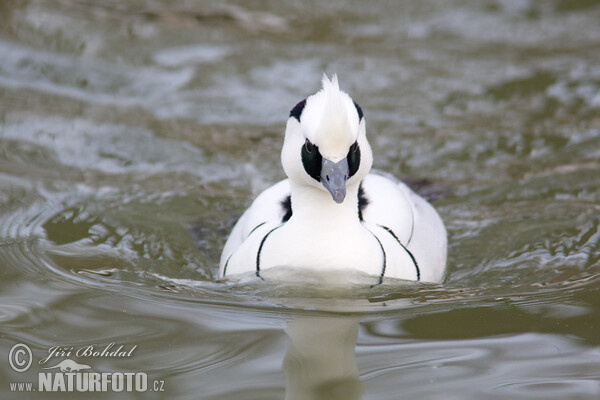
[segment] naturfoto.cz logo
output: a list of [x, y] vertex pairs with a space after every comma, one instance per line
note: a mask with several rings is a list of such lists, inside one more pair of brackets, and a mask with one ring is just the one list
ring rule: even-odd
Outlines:
[[[55, 346], [48, 349], [48, 356], [39, 360], [40, 369], [49, 371], [39, 371], [38, 376], [37, 388], [33, 382], [10, 382], [10, 388], [12, 392], [100, 392], [131, 392], [164, 391], [164, 380], [154, 380], [151, 387], [148, 386], [148, 375], [144, 372], [96, 372], [90, 365], [78, 362], [70, 358], [66, 358], [59, 362], [57, 358], [68, 357], [86, 357], [90, 358], [131, 357], [137, 345], [127, 349], [123, 345], [117, 346], [113, 342], [104, 347], [100, 348], [96, 345], [85, 346], [77, 349], [70, 347]], [[33, 354], [29, 346], [19, 342], [11, 348], [8, 355], [9, 366], [15, 371], [21, 373], [30, 369], [33, 363]], [[46, 364], [50, 359], [56, 362]]]

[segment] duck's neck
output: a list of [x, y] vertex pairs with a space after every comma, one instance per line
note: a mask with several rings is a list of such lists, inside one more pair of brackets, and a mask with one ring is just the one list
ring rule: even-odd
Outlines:
[[302, 221], [303, 224], [309, 224], [318, 227], [330, 229], [337, 227], [342, 228], [355, 224], [360, 225], [358, 210], [358, 196], [359, 184], [346, 186], [346, 196], [343, 202], [340, 204], [334, 202], [331, 195], [326, 191], [315, 187], [291, 183], [291, 195], [292, 217], [295, 221]]

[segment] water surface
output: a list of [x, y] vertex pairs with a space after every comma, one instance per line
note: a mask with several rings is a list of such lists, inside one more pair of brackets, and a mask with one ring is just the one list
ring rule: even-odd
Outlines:
[[[430, 399], [596, 399], [600, 394], [600, 8], [594, 1], [551, 1], [343, 2], [227, 2], [219, 5], [202, 1], [39, 1], [3, 1], [0, 8], [0, 341], [4, 361], [16, 342], [30, 346], [34, 363], [28, 372], [16, 373], [5, 360], [1, 365], [0, 386], [4, 398], [64, 398], [64, 393], [10, 393], [10, 382], [36, 381], [51, 346], [137, 346], [131, 357], [70, 357], [98, 372], [144, 371], [151, 380], [164, 381], [164, 392], [144, 392], [146, 398], [233, 399]], [[296, 102], [317, 90], [322, 72], [337, 72], [342, 85], [364, 109], [376, 167], [401, 177], [426, 178], [448, 191], [435, 205], [449, 228], [448, 278], [440, 285], [391, 282], [372, 288], [358, 277], [341, 286], [320, 286], [318, 277], [303, 283], [217, 279], [219, 254], [230, 228], [257, 193], [284, 176], [278, 159], [287, 113]], [[106, 398], [135, 398], [135, 393], [104, 393]]]

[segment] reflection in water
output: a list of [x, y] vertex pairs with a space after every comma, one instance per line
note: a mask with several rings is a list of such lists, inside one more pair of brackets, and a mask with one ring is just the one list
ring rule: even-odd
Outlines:
[[355, 354], [355, 347], [357, 339], [359, 319], [355, 317], [319, 317], [297, 316], [288, 323], [285, 330], [291, 340], [284, 361], [284, 370], [286, 377], [286, 400], [313, 400], [324, 399], [333, 400], [337, 399], [344, 400], [361, 399], [362, 390], [362, 384], [359, 379], [358, 370]]

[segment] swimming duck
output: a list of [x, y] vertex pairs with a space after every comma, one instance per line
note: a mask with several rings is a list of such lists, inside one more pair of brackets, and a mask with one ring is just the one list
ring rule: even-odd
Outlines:
[[377, 277], [379, 284], [386, 277], [417, 281], [441, 282], [444, 278], [447, 248], [447, 236], [444, 224], [435, 209], [406, 185], [392, 176], [378, 171], [371, 171], [373, 156], [366, 134], [365, 120], [362, 109], [340, 88], [336, 74], [330, 79], [324, 74], [321, 90], [301, 101], [291, 109], [287, 122], [281, 156], [282, 166], [288, 178], [262, 191], [236, 223], [223, 249], [220, 264], [220, 277], [252, 271], [259, 277], [267, 269], [281, 266], [310, 269], [340, 274], [348, 270], [355, 270]]

